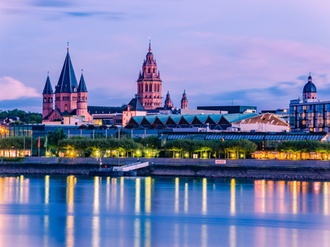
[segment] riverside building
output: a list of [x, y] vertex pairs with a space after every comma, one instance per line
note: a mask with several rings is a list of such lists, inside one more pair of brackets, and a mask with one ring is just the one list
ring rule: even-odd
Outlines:
[[312, 76], [310, 74], [308, 80], [303, 89], [302, 99], [295, 99], [290, 101], [289, 111], [290, 113], [290, 127], [291, 131], [298, 131], [321, 132], [329, 132], [330, 122], [330, 101], [321, 101], [317, 99], [317, 89], [315, 85], [312, 80]]

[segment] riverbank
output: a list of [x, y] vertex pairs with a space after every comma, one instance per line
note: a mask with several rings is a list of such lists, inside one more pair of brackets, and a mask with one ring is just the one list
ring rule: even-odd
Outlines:
[[[181, 159], [159, 158], [149, 159], [141, 158], [141, 162], [149, 161], [150, 165], [149, 167], [138, 170], [137, 176], [175, 176], [198, 177], [225, 178], [239, 178], [262, 179], [289, 180], [311, 180], [330, 181], [330, 161], [311, 160], [305, 161], [279, 160], [256, 160], [252, 159], [240, 160], [226, 160], [225, 164], [215, 164], [215, 159]], [[51, 157], [53, 158], [39, 157], [27, 157], [19, 161], [4, 161], [0, 162], [0, 175], [24, 175], [28, 174], [43, 175], [87, 175], [91, 172], [98, 171], [100, 167], [113, 167], [136, 162], [137, 158], [106, 158], [101, 160], [90, 158], [78, 158], [72, 159]]]

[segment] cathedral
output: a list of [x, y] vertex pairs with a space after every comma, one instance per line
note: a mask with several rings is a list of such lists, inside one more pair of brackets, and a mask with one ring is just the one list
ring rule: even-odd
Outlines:
[[[76, 125], [92, 123], [95, 111], [91, 110], [98, 107], [88, 107], [88, 92], [83, 73], [81, 73], [80, 79], [78, 84], [69, 53], [69, 48], [67, 48], [67, 52], [59, 79], [54, 93], [48, 73], [43, 91], [42, 116], [44, 124], [63, 124]], [[128, 106], [120, 112], [128, 110], [126, 118], [138, 115], [143, 113], [132, 113], [132, 111], [142, 111], [146, 114], [159, 110], [174, 110], [174, 105], [168, 92], [163, 106], [162, 104], [162, 82], [151, 47], [151, 42], [149, 41], [148, 51], [137, 80], [137, 93], [135, 98], [139, 103], [139, 107]], [[184, 89], [181, 101], [181, 109], [188, 109], [188, 100]], [[109, 109], [112, 107], [104, 107]], [[116, 113], [118, 112], [117, 106]], [[106, 112], [109, 114], [112, 112]], [[127, 122], [129, 119], [125, 119]]]
[[54, 94], [49, 76], [48, 74], [47, 77], [43, 92], [42, 118], [43, 118], [42, 122], [45, 123], [74, 124], [79, 124], [92, 121], [92, 116], [88, 112], [88, 108], [87, 104], [88, 100], [88, 93], [86, 84], [82, 73], [78, 85], [69, 52], [69, 48], [67, 48], [67, 52], [61, 73], [57, 84], [55, 88], [55, 92]]

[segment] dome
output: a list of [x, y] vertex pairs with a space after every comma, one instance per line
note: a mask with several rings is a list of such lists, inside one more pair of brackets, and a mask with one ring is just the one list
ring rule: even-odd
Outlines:
[[308, 77], [308, 81], [305, 85], [303, 89], [303, 93], [316, 93], [317, 91], [315, 84], [312, 81], [312, 77], [310, 76]]
[[311, 93], [315, 92], [316, 93], [317, 91], [316, 86], [313, 84], [315, 83], [309, 82], [307, 83], [306, 83], [303, 89], [303, 93]]

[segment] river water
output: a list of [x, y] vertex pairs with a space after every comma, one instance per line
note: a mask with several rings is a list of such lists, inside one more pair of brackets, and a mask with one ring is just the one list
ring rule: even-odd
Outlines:
[[85, 176], [9, 176], [0, 178], [0, 246], [124, 246], [231, 246], [330, 246], [330, 183], [324, 182], [274, 181], [225, 179], [148, 177], [132, 178], [89, 177]]

